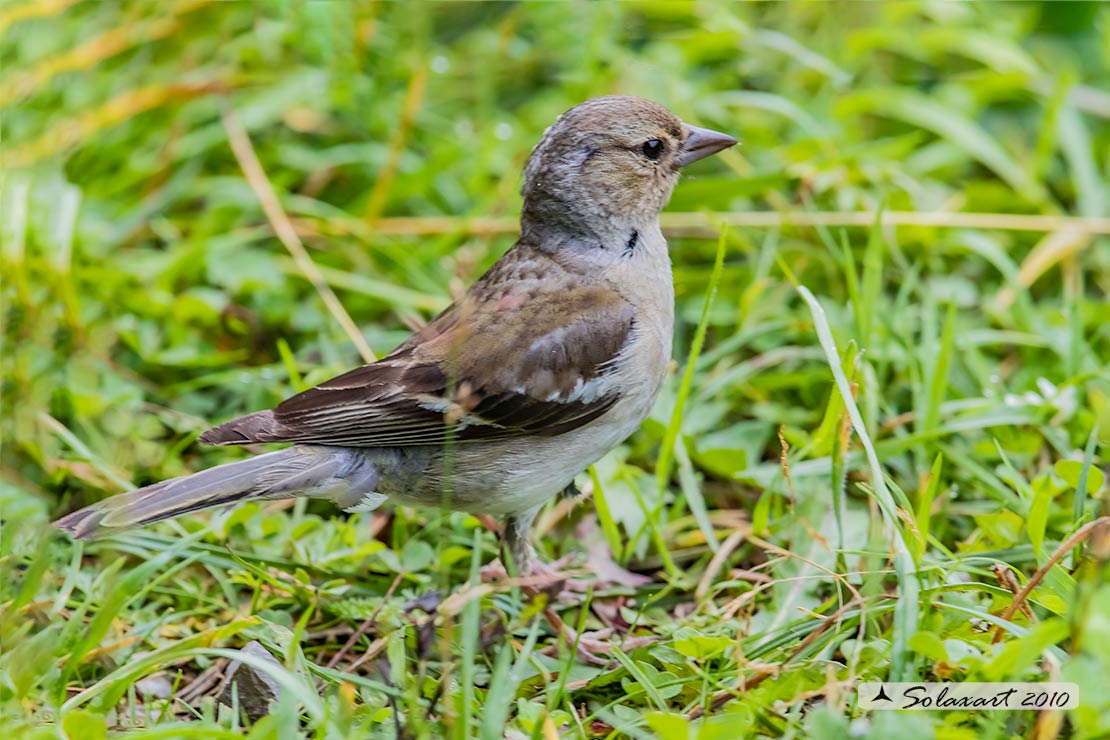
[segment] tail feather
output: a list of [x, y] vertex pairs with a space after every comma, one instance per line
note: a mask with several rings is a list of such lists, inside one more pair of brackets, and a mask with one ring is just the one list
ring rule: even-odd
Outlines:
[[89, 539], [106, 534], [107, 529], [145, 525], [195, 511], [251, 499], [275, 499], [305, 496], [337, 498], [342, 501], [372, 489], [378, 483], [375, 468], [351, 450], [319, 447], [294, 447], [218, 466], [190, 475], [179, 477], [106, 499], [57, 520], [54, 525], [80, 539]]

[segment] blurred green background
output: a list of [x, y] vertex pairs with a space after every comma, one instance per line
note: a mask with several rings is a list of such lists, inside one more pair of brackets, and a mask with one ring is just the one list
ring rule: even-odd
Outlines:
[[[848, 736], [856, 679], [1038, 680], [1058, 676], [1081, 683], [1083, 709], [1065, 714], [878, 714], [852, 726], [857, 736], [994, 737], [1110, 734], [1107, 547], [1087, 525], [1104, 509], [1110, 396], [1110, 7], [1106, 3], [796, 2], [754, 4], [692, 3], [14, 2], [0, 4], [0, 241], [3, 341], [0, 585], [0, 726], [38, 737], [94, 737], [106, 727], [214, 738], [239, 726], [202, 691], [189, 702], [142, 692], [134, 682], [151, 673], [188, 685], [221, 655], [253, 634], [280, 656], [301, 692], [253, 730], [351, 737], [626, 737]], [[603, 541], [608, 558], [653, 578], [649, 586], [600, 590], [595, 607], [567, 606], [565, 618], [659, 638], [602, 672], [532, 653], [557, 643], [519, 599], [499, 591], [435, 622], [445, 636], [431, 657], [405, 604], [430, 588], [455, 589], [467, 578], [471, 553], [492, 560], [496, 543], [468, 517], [421, 510], [345, 516], [323, 504], [197, 516], [79, 549], [46, 527], [48, 520], [85, 502], [242, 455], [193, 444], [208, 423], [262, 408], [360, 362], [359, 352], [271, 228], [230, 147], [221, 111], [240, 119], [300, 239], [372, 349], [381, 356], [452, 299], [512, 243], [522, 163], [546, 126], [575, 102], [608, 92], [648, 96], [691, 122], [735, 134], [743, 143], [684, 176], [666, 213], [678, 293], [675, 371], [646, 427], [587, 478], [597, 503], [547, 512], [541, 549], [551, 558]], [[821, 303], [885, 477], [879, 483], [847, 421], [817, 334], [821, 320], [795, 289], [805, 285]], [[378, 620], [353, 653], [379, 645], [388, 668], [326, 666], [360, 620]], [[1013, 596], [991, 567], [1012, 571], [1019, 585], [1041, 569], [1032, 615], [1003, 615]], [[905, 541], [912, 568], [891, 570], [892, 532]], [[1047, 557], [1078, 531], [1080, 544], [1051, 569]], [[765, 666], [790, 669], [738, 693]], [[706, 336], [699, 358], [690, 354], [699, 322]], [[1002, 641], [981, 627], [1002, 622]]]

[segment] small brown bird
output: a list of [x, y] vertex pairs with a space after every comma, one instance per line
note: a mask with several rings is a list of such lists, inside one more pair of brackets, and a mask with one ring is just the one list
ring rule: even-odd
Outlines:
[[329, 499], [348, 510], [373, 510], [388, 498], [405, 504], [437, 506], [504, 517], [503, 544], [522, 575], [541, 570], [527, 533], [536, 513], [551, 497], [572, 485], [575, 477], [635, 431], [648, 414], [663, 381], [671, 353], [674, 296], [669, 258], [658, 220], [683, 167], [737, 143], [731, 136], [686, 124], [661, 105], [635, 97], [613, 96], [589, 100], [565, 112], [545, 134], [525, 166], [520, 240], [466, 294], [386, 357], [291, 397], [275, 408], [234, 419], [204, 432], [199, 441], [210, 444], [293, 443], [291, 447], [148, 486], [86, 507], [57, 521], [57, 526], [79, 538], [94, 537], [108, 529], [140, 525], [223, 504], [304, 496]]

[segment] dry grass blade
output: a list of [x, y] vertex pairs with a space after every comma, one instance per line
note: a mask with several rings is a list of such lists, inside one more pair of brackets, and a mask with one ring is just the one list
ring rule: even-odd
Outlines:
[[225, 658], [219, 658], [185, 686], [176, 698], [187, 703], [191, 703], [222, 683], [223, 673], [230, 661]]
[[[1016, 596], [1020, 593], [1021, 588], [1013, 572], [1005, 565], [1001, 563], [994, 563], [990, 568], [1000, 586], [1006, 589]], [[1021, 608], [1022, 612], [1031, 623], [1035, 620], [1035, 616], [1027, 601], [1021, 601]]]
[[[836, 226], [871, 227], [875, 222], [875, 214], [870, 211], [803, 211], [797, 212], [756, 211], [739, 213], [670, 212], [662, 214], [661, 225], [666, 235], [713, 238], [718, 235], [720, 225], [757, 228]], [[940, 212], [884, 211], [881, 216], [882, 225], [1017, 231], [1052, 232], [1068, 228], [1081, 230], [1090, 234], [1110, 234], [1110, 218], [1091, 218], [1051, 215]], [[462, 218], [450, 217], [395, 217], [375, 220], [374, 231], [379, 234], [413, 236], [453, 233], [480, 235], [512, 234], [519, 230], [517, 219], [509, 217]], [[365, 232], [366, 224], [359, 222], [348, 229], [353, 233]], [[340, 221], [329, 224], [334, 228], [344, 228], [344, 223]]]
[[60, 13], [70, 6], [76, 3], [76, 0], [33, 0], [16, 5], [0, 10], [0, 33], [4, 32], [12, 25], [21, 21], [36, 18], [46, 17]]
[[376, 356], [304, 247], [293, 226], [280, 204], [276, 194], [259, 161], [242, 122], [230, 107], [225, 107], [220, 114], [233, 152], [245, 176], [261, 205], [276, 235], [290, 253], [304, 276], [313, 286], [333, 316], [342, 327], [366, 363], [374, 362]]
[[383, 606], [388, 602], [402, 579], [403, 574], [398, 573], [378, 605], [373, 612], [358, 628], [341, 648], [327, 663], [327, 669], [335, 668], [348, 652], [375, 624]]
[[[147, 44], [169, 36], [181, 28], [176, 16], [191, 12], [208, 4], [211, 0], [191, 0], [170, 6], [169, 17], [155, 20], [144, 25], [128, 25], [111, 29], [59, 55], [48, 57], [26, 73], [11, 75], [0, 84], [0, 106], [28, 96], [59, 74], [70, 71], [91, 68], [110, 57], [142, 44]], [[0, 19], [0, 29], [4, 25]]]
[[732, 532], [721, 545], [713, 557], [699, 581], [695, 591], [695, 600], [699, 603], [704, 602], [714, 581], [720, 573], [727, 559], [750, 532], [750, 526]]
[[[1023, 589], [1017, 594], [1011, 604], [1001, 615], [1002, 620], [1009, 621], [1018, 609], [1022, 607], [1028, 597], [1044, 578], [1052, 567], [1056, 565], [1067, 553], [1087, 538], [1097, 528], [1101, 526], [1110, 526], [1110, 516], [1105, 516], [1088, 523], [1079, 529], [1064, 542], [1053, 554], [1030, 578]], [[1001, 640], [1004, 633], [1003, 629], [1000, 625], [995, 631], [993, 642], [997, 643]]]
[[153, 85], [125, 92], [109, 100], [96, 108], [83, 112], [74, 118], [61, 120], [44, 133], [18, 148], [9, 147], [5, 154], [5, 165], [10, 168], [27, 167], [48, 156], [61, 153], [81, 143], [100, 131], [152, 109], [175, 102], [182, 102], [213, 93], [226, 93], [230, 86], [222, 81], [205, 82], [164, 85]]
[[[45, 85], [50, 79], [63, 72], [90, 67], [108, 57], [126, 50], [139, 41], [134, 38], [133, 28], [126, 27], [113, 29], [58, 56], [49, 58], [28, 72], [11, 75], [0, 84], [0, 107], [30, 95], [38, 88]], [[165, 37], [177, 30], [179, 25], [176, 21], [167, 19], [151, 24], [144, 32], [142, 42]]]
[[379, 174], [371, 193], [367, 210], [367, 220], [374, 221], [379, 217], [385, 206], [387, 198], [396, 174], [405, 145], [412, 131], [416, 115], [422, 103], [428, 80], [428, 74], [426, 66], [417, 66], [410, 80], [400, 119], [389, 144], [388, 159]]
[[389, 644], [389, 636], [376, 639], [359, 658], [343, 669], [342, 673], [352, 673], [367, 662], [376, 658]]
[[[1089, 245], [1094, 235], [1080, 224], [1066, 224], [1063, 228], [1047, 234], [1037, 244], [1022, 263], [1017, 278], [1021, 286], [1028, 288], [1051, 268]], [[999, 310], [1007, 310], [1015, 298], [1013, 287], [1005, 286], [997, 295], [995, 303]]]

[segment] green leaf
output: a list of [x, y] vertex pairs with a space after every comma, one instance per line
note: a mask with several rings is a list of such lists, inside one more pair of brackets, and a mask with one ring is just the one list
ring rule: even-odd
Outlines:
[[406, 542], [403, 547], [401, 554], [401, 567], [408, 572], [418, 572], [427, 568], [435, 558], [435, 551], [429, 544], [421, 540], [412, 539]]
[[956, 302], [949, 302], [947, 310], [938, 352], [936, 356], [923, 358], [927, 365], [930, 379], [928, 401], [923, 424], [921, 428], [924, 432], [932, 431], [939, 425], [941, 407], [949, 388], [949, 372], [955, 344], [954, 326], [956, 315]]
[[805, 725], [809, 737], [825, 740], [846, 740], [850, 737], [849, 730], [849, 718], [845, 713], [838, 711], [826, 704], [821, 704], [806, 714]]
[[1040, 661], [1045, 651], [1068, 637], [1070, 630], [1066, 619], [1052, 618], [1033, 626], [1026, 635], [1011, 641], [991, 660], [983, 665], [984, 680], [993, 681], [1018, 680], [1026, 670]]
[[918, 653], [934, 661], [948, 661], [948, 655], [945, 644], [938, 635], [932, 632], [924, 631], [919, 631], [910, 638], [908, 642], [909, 647]]
[[1039, 560], [1041, 556], [1048, 516], [1054, 493], [1051, 483], [1047, 478], [1042, 477], [1034, 480], [1033, 485], [1033, 500], [1030, 505], [1026, 526], [1028, 535]]
[[62, 728], [66, 736], [74, 740], [104, 740], [107, 736], [106, 716], [85, 710], [74, 710], [64, 714], [62, 720]]
[[1099, 492], [1105, 484], [1106, 480], [1105, 474], [1099, 467], [1087, 465], [1084, 461], [1068, 460], [1060, 460], [1055, 463], [1054, 472], [1072, 488], [1078, 491], [1082, 476], [1086, 468], [1087, 476], [1085, 491], [1086, 495], [1093, 495]]
[[919, 499], [916, 514], [916, 523], [917, 533], [920, 538], [918, 546], [918, 562], [928, 546], [934, 502], [940, 486], [943, 463], [943, 453], [938, 452], [935, 458], [929, 474], [928, 482]]
[[683, 655], [701, 660], [715, 657], [736, 644], [733, 638], [708, 636], [691, 627], [684, 627], [675, 631], [672, 646]]
[[655, 711], [647, 714], [645, 718], [649, 726], [658, 736], [662, 740], [688, 740], [691, 725], [690, 720], [682, 713], [667, 713]]

